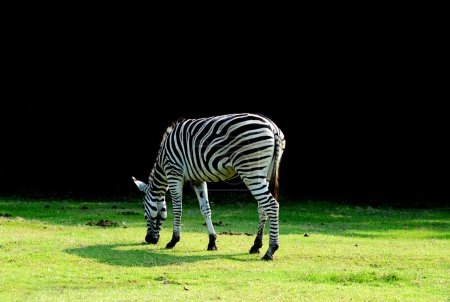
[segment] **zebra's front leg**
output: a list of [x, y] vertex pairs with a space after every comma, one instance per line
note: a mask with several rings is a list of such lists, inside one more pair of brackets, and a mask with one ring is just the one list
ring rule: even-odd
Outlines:
[[253, 254], [254, 253], [260, 253], [259, 249], [263, 246], [263, 237], [265, 225], [267, 218], [267, 216], [261, 206], [258, 206], [259, 220], [259, 225], [258, 230], [254, 243], [249, 252]]
[[182, 192], [183, 184], [182, 180], [175, 180], [169, 179], [168, 181], [169, 185], [169, 189], [172, 197], [173, 209], [173, 233], [171, 241], [167, 243], [166, 248], [174, 248], [176, 244], [180, 241], [180, 234], [182, 210]]
[[202, 182], [200, 183], [194, 184], [194, 189], [196, 193], [199, 203], [201, 212], [205, 219], [208, 230], [209, 236], [209, 241], [208, 245], [207, 250], [217, 250], [216, 241], [217, 237], [211, 220], [211, 211], [208, 198], [207, 187], [206, 182]]

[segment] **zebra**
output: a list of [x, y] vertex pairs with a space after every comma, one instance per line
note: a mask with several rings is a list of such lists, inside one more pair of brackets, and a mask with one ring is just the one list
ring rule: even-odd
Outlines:
[[[278, 216], [279, 212], [278, 193], [278, 176], [280, 161], [286, 144], [284, 135], [274, 122], [261, 114], [245, 113], [237, 113], [194, 119], [180, 119], [169, 126], [163, 136], [157, 157], [150, 174], [148, 184], [138, 180], [134, 176], [132, 179], [140, 191], [145, 192], [144, 209], [147, 226], [146, 242], [153, 245], [158, 242], [163, 221], [167, 219], [167, 208], [165, 199], [166, 191], [170, 192], [172, 199], [173, 223], [173, 235], [165, 248], [174, 248], [180, 238], [180, 228], [182, 213], [182, 190], [185, 183], [191, 181], [199, 202], [201, 212], [205, 219], [209, 235], [208, 250], [217, 250], [216, 241], [217, 236], [213, 226], [207, 188], [207, 182], [225, 181], [239, 176], [258, 203], [259, 223], [258, 231], [253, 245], [250, 249], [249, 253], [258, 253], [263, 244], [263, 236], [266, 220], [269, 220], [270, 230], [269, 246], [262, 260], [273, 260], [273, 255], [279, 247], [278, 237], [279, 233]], [[274, 189], [274, 195], [269, 191], [269, 183]]]

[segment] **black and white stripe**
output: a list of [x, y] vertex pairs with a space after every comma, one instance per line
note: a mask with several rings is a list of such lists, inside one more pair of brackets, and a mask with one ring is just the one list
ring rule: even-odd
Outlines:
[[167, 216], [167, 209], [165, 201], [165, 193], [169, 189], [172, 197], [174, 221], [172, 239], [167, 245], [168, 249], [174, 247], [180, 238], [180, 228], [182, 212], [182, 187], [187, 180], [192, 182], [199, 201], [201, 211], [206, 221], [210, 237], [208, 250], [216, 250], [215, 244], [216, 234], [212, 223], [206, 183], [211, 182], [225, 181], [239, 176], [258, 202], [259, 222], [258, 233], [250, 252], [259, 254], [259, 249], [262, 245], [263, 232], [266, 220], [269, 219], [270, 231], [269, 247], [263, 259], [273, 259], [273, 254], [278, 247], [278, 218], [279, 206], [275, 196], [269, 190], [269, 182], [274, 182], [277, 188], [277, 181], [279, 165], [285, 145], [284, 135], [278, 127], [270, 120], [262, 115], [244, 113], [218, 116], [195, 119], [187, 119], [178, 121], [168, 128], [164, 135], [156, 161], [149, 178], [149, 184], [141, 189], [146, 192], [144, 206], [148, 229], [146, 240], [150, 243], [157, 243], [162, 222]]

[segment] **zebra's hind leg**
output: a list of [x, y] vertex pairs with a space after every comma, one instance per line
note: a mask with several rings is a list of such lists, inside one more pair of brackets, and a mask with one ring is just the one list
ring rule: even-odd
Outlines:
[[211, 220], [211, 211], [208, 198], [207, 187], [206, 182], [203, 182], [194, 184], [194, 188], [199, 202], [201, 212], [205, 219], [208, 230], [209, 236], [209, 241], [208, 245], [207, 250], [217, 250], [216, 241], [217, 237]]
[[270, 229], [270, 234], [269, 245], [268, 249], [265, 254], [262, 258], [262, 260], [273, 260], [273, 256], [275, 252], [279, 247], [278, 237], [279, 233], [279, 222], [278, 218], [279, 212], [279, 205], [277, 201], [273, 197], [271, 193], [267, 193], [269, 199], [266, 203], [265, 201], [263, 206], [264, 210], [267, 214], [269, 219]]
[[265, 254], [262, 258], [262, 260], [273, 260], [273, 256], [275, 252], [279, 247], [278, 236], [279, 233], [278, 228], [278, 223], [279, 205], [272, 195], [269, 191], [268, 187], [268, 183], [266, 179], [261, 177], [243, 177], [241, 176], [244, 182], [252, 194], [258, 202], [258, 206], [267, 216], [269, 220], [270, 230], [270, 234], [269, 245], [268, 249]]
[[256, 237], [254, 241], [254, 243], [249, 252], [252, 253], [260, 253], [259, 249], [263, 246], [263, 241], [262, 243], [263, 237], [264, 229], [267, 218], [267, 216], [263, 210], [262, 207], [258, 206], [259, 219], [259, 223], [258, 232]]
[[267, 249], [266, 253], [262, 258], [262, 260], [273, 260], [273, 255], [278, 248], [279, 247], [278, 242], [278, 211], [279, 207], [278, 203], [272, 196], [269, 192], [270, 197], [269, 201], [265, 202], [263, 206], [266, 213], [269, 218], [270, 230], [269, 248]]

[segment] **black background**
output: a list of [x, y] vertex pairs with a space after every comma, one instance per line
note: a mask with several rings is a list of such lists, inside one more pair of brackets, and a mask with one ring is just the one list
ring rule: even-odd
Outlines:
[[229, 113], [246, 112], [262, 113], [272, 119], [285, 133], [287, 144], [281, 166], [280, 185], [283, 194], [300, 199], [325, 199], [409, 205], [426, 204], [432, 205], [445, 204], [448, 200], [448, 117], [439, 92], [443, 81], [433, 71], [439, 64], [437, 57], [440, 47], [417, 27], [389, 26], [385, 28], [344, 22], [324, 22], [315, 23], [284, 23], [275, 27], [213, 28], [201, 24], [186, 28], [138, 30], [132, 26], [95, 26], [91, 28], [50, 23], [36, 28], [28, 27], [12, 33], [7, 48], [4, 90], [1, 114], [2, 124], [0, 179], [0, 194], [21, 196], [61, 198], [125, 198], [136, 193], [131, 175], [146, 180], [152, 167], [164, 131], [170, 123], [181, 117], [192, 118]]

